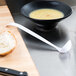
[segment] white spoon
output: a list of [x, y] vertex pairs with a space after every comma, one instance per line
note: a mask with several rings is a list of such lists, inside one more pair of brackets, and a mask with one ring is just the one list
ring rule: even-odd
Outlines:
[[60, 53], [64, 53], [68, 52], [71, 48], [72, 44], [70, 39], [62, 48], [58, 47], [47, 40], [34, 32], [27, 28], [17, 23], [10, 23], [7, 25], [12, 26], [13, 26], [17, 27], [25, 32], [26, 32], [31, 35], [40, 40], [53, 47], [59, 51]]

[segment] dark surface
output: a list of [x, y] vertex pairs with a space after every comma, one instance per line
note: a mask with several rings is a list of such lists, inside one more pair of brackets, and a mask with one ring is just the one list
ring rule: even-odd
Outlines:
[[[31, 2], [27, 4], [22, 7], [21, 12], [25, 17], [31, 20], [36, 23], [38, 24], [36, 25], [38, 28], [38, 30], [42, 30], [40, 29], [47, 31], [52, 30], [54, 27], [55, 29], [55, 27], [59, 21], [60, 21], [66, 18], [71, 15], [72, 11], [70, 7], [71, 6], [67, 6], [69, 5], [62, 3], [64, 2], [56, 1], [35, 1]], [[32, 11], [40, 9], [46, 9], [44, 8], [55, 9], [61, 11], [64, 15], [64, 17], [62, 18], [50, 20], [42, 20], [30, 18], [29, 15]]]

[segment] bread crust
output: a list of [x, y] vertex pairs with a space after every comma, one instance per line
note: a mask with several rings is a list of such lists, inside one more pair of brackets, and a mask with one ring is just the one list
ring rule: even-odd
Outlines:
[[[15, 40], [15, 47], [8, 51], [4, 53], [1, 53], [0, 56], [5, 56], [9, 54], [15, 49], [17, 45], [17, 41], [14, 34], [9, 31], [5, 31], [3, 32], [8, 32], [12, 35]], [[0, 34], [3, 33], [2, 31]]]
[[5, 56], [11, 53], [15, 48], [14, 46], [14, 48], [8, 51], [9, 52], [1, 53], [0, 56]]

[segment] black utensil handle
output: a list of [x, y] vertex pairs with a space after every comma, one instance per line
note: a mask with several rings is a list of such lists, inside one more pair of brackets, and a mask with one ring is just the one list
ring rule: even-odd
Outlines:
[[0, 76], [1, 74], [5, 75], [9, 75], [20, 76], [28, 76], [27, 73], [28, 72], [22, 72], [15, 70], [2, 67], [0, 67]]

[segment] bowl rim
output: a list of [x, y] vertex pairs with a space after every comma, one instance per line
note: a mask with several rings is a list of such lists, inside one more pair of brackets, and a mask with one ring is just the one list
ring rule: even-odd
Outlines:
[[[29, 19], [41, 21], [51, 21], [56, 20], [60, 20], [64, 19], [68, 17], [72, 14], [72, 8], [67, 4], [61, 1], [55, 1], [51, 0], [53, 1], [46, 0], [48, 1], [42, 0], [38, 1], [32, 1], [24, 5], [21, 9], [21, 11], [22, 15]], [[55, 19], [45, 19], [47, 20], [43, 19], [38, 19], [32, 18], [23, 14], [22, 12], [24, 7], [29, 4], [36, 2], [49, 2], [47, 1], [52, 2], [56, 2], [64, 4], [70, 8], [70, 13], [65, 16], [61, 18]], [[50, 9], [50, 8], [49, 7], [49, 9]], [[56, 8], [56, 10], [57, 10], [57, 9]]]

